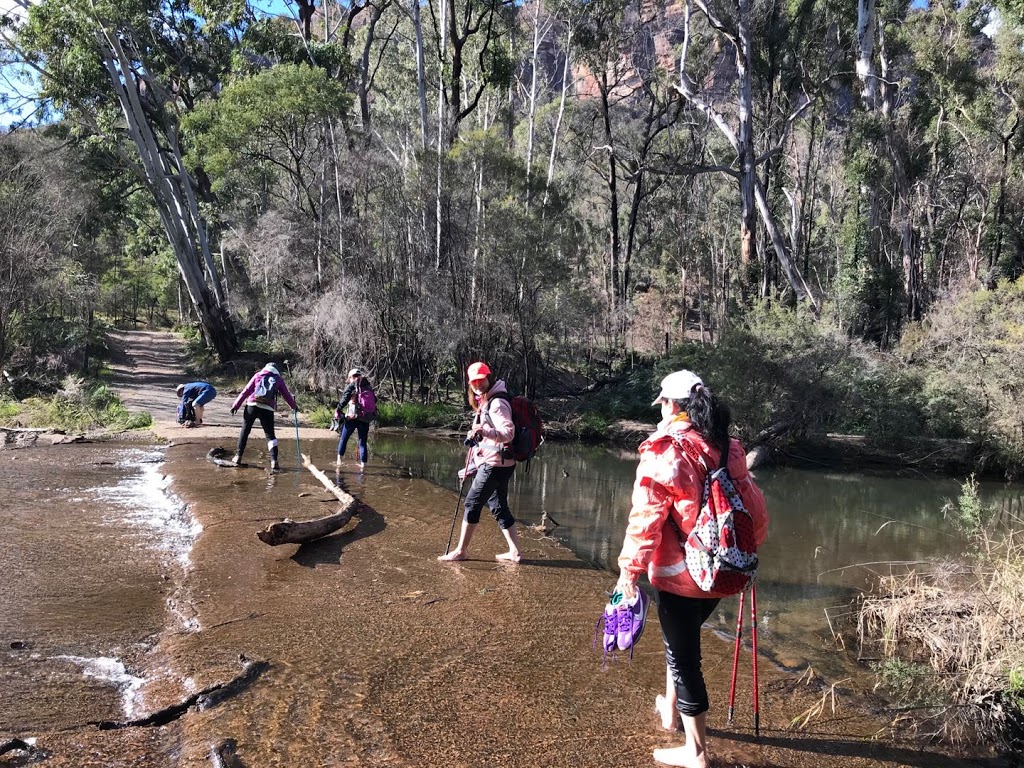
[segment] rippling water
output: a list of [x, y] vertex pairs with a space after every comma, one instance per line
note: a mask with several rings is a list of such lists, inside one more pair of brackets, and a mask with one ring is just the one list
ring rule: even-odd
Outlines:
[[[876, 583], [879, 575], [927, 566], [928, 561], [964, 555], [964, 541], [944, 515], [944, 508], [960, 494], [960, 483], [950, 478], [906, 477], [769, 468], [755, 473], [767, 500], [771, 520], [768, 539], [761, 549], [758, 582], [759, 632], [762, 649], [788, 667], [808, 665], [833, 679], [859, 671], [849, 655], [839, 654], [830, 627], [850, 616], [856, 596]], [[510, 501], [518, 517], [525, 523], [539, 523], [543, 517], [558, 524], [553, 534], [583, 558], [617, 572], [616, 561], [625, 528], [637, 460], [636, 452], [566, 443], [546, 443], [526, 474], [520, 465], [510, 489]], [[466, 457], [458, 442], [380, 434], [371, 448], [379, 454], [457, 492], [456, 473]], [[983, 498], [1020, 517], [1024, 496], [1021, 486], [982, 484]], [[711, 622], [720, 633], [731, 634], [735, 631], [735, 600], [724, 601]]]

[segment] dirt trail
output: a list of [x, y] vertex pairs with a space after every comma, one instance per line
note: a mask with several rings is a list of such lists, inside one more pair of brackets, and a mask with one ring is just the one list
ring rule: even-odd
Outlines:
[[[188, 431], [176, 422], [177, 399], [175, 386], [195, 380], [185, 372], [186, 360], [183, 343], [179, 334], [168, 331], [139, 330], [135, 331], [122, 330], [109, 334], [111, 348], [112, 388], [131, 412], [148, 412], [153, 418], [152, 432], [166, 440], [198, 439], [216, 439], [230, 447], [237, 435], [241, 424], [240, 415], [230, 415], [230, 407], [237, 392], [218, 390], [218, 396], [205, 407], [203, 428]], [[278, 438], [294, 439], [295, 432], [288, 407], [282, 403], [277, 416]], [[302, 425], [302, 415], [300, 411], [300, 439], [331, 438], [331, 433], [327, 430]], [[300, 410], [303, 404], [299, 398]]]

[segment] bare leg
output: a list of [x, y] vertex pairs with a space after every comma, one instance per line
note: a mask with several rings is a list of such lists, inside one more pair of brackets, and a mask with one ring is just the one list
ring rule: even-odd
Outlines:
[[461, 529], [459, 541], [457, 547], [446, 554], [438, 557], [439, 561], [458, 561], [467, 559], [468, 546], [472, 538], [475, 531], [476, 525], [463, 521]]
[[658, 694], [656, 697], [656, 710], [660, 716], [663, 729], [671, 731], [678, 730], [678, 715], [676, 709], [676, 704], [677, 700], [674, 682], [672, 678], [670, 669], [666, 665], [666, 691], [664, 695]]
[[687, 737], [686, 744], [679, 747], [654, 750], [653, 756], [656, 761], [664, 764], [686, 768], [706, 768], [709, 764], [706, 747], [706, 712], [694, 717], [682, 716], [683, 727]]
[[495, 555], [497, 560], [518, 563], [521, 559], [521, 555], [518, 536], [514, 526], [507, 529], [503, 529], [502, 532], [509, 546], [508, 552]]

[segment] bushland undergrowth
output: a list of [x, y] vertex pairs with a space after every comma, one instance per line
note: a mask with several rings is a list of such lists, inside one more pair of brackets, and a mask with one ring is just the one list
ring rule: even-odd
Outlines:
[[956, 743], [994, 744], [1008, 752], [1024, 748], [1024, 520], [1010, 511], [981, 503], [974, 479], [964, 485], [959, 502], [948, 508], [971, 554], [964, 562], [935, 564], [930, 570], [882, 578], [876, 592], [862, 599], [858, 629], [862, 648], [877, 648], [883, 659], [876, 667], [879, 683], [898, 703], [895, 724]]
[[129, 430], [148, 427], [153, 423], [149, 413], [131, 414], [107, 386], [75, 377], [67, 377], [59, 391], [55, 395], [30, 397], [18, 402], [8, 400], [0, 401], [0, 425], [12, 427], [56, 428], [69, 432], [80, 432], [93, 429]]

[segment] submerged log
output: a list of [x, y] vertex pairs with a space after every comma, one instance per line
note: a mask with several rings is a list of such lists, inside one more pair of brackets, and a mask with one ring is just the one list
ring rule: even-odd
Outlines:
[[34, 740], [27, 741], [19, 738], [13, 738], [1, 743], [0, 744], [0, 755], [16, 750], [25, 752], [31, 755], [37, 755], [41, 751], [32, 743]]
[[360, 509], [360, 502], [340, 488], [312, 463], [308, 455], [302, 454], [303, 464], [342, 504], [338, 511], [331, 515], [305, 521], [296, 521], [288, 519], [270, 525], [257, 533], [258, 538], [265, 543], [272, 546], [289, 543], [304, 543], [330, 534], [344, 527]]
[[195, 705], [201, 710], [210, 708], [243, 691], [258, 679], [270, 666], [269, 662], [261, 660], [252, 660], [240, 655], [239, 660], [244, 670], [240, 674], [226, 683], [220, 683], [204, 689], [177, 704], [164, 708], [145, 717], [124, 721], [91, 721], [100, 730], [116, 730], [133, 727], [156, 727], [165, 725], [179, 718]]

